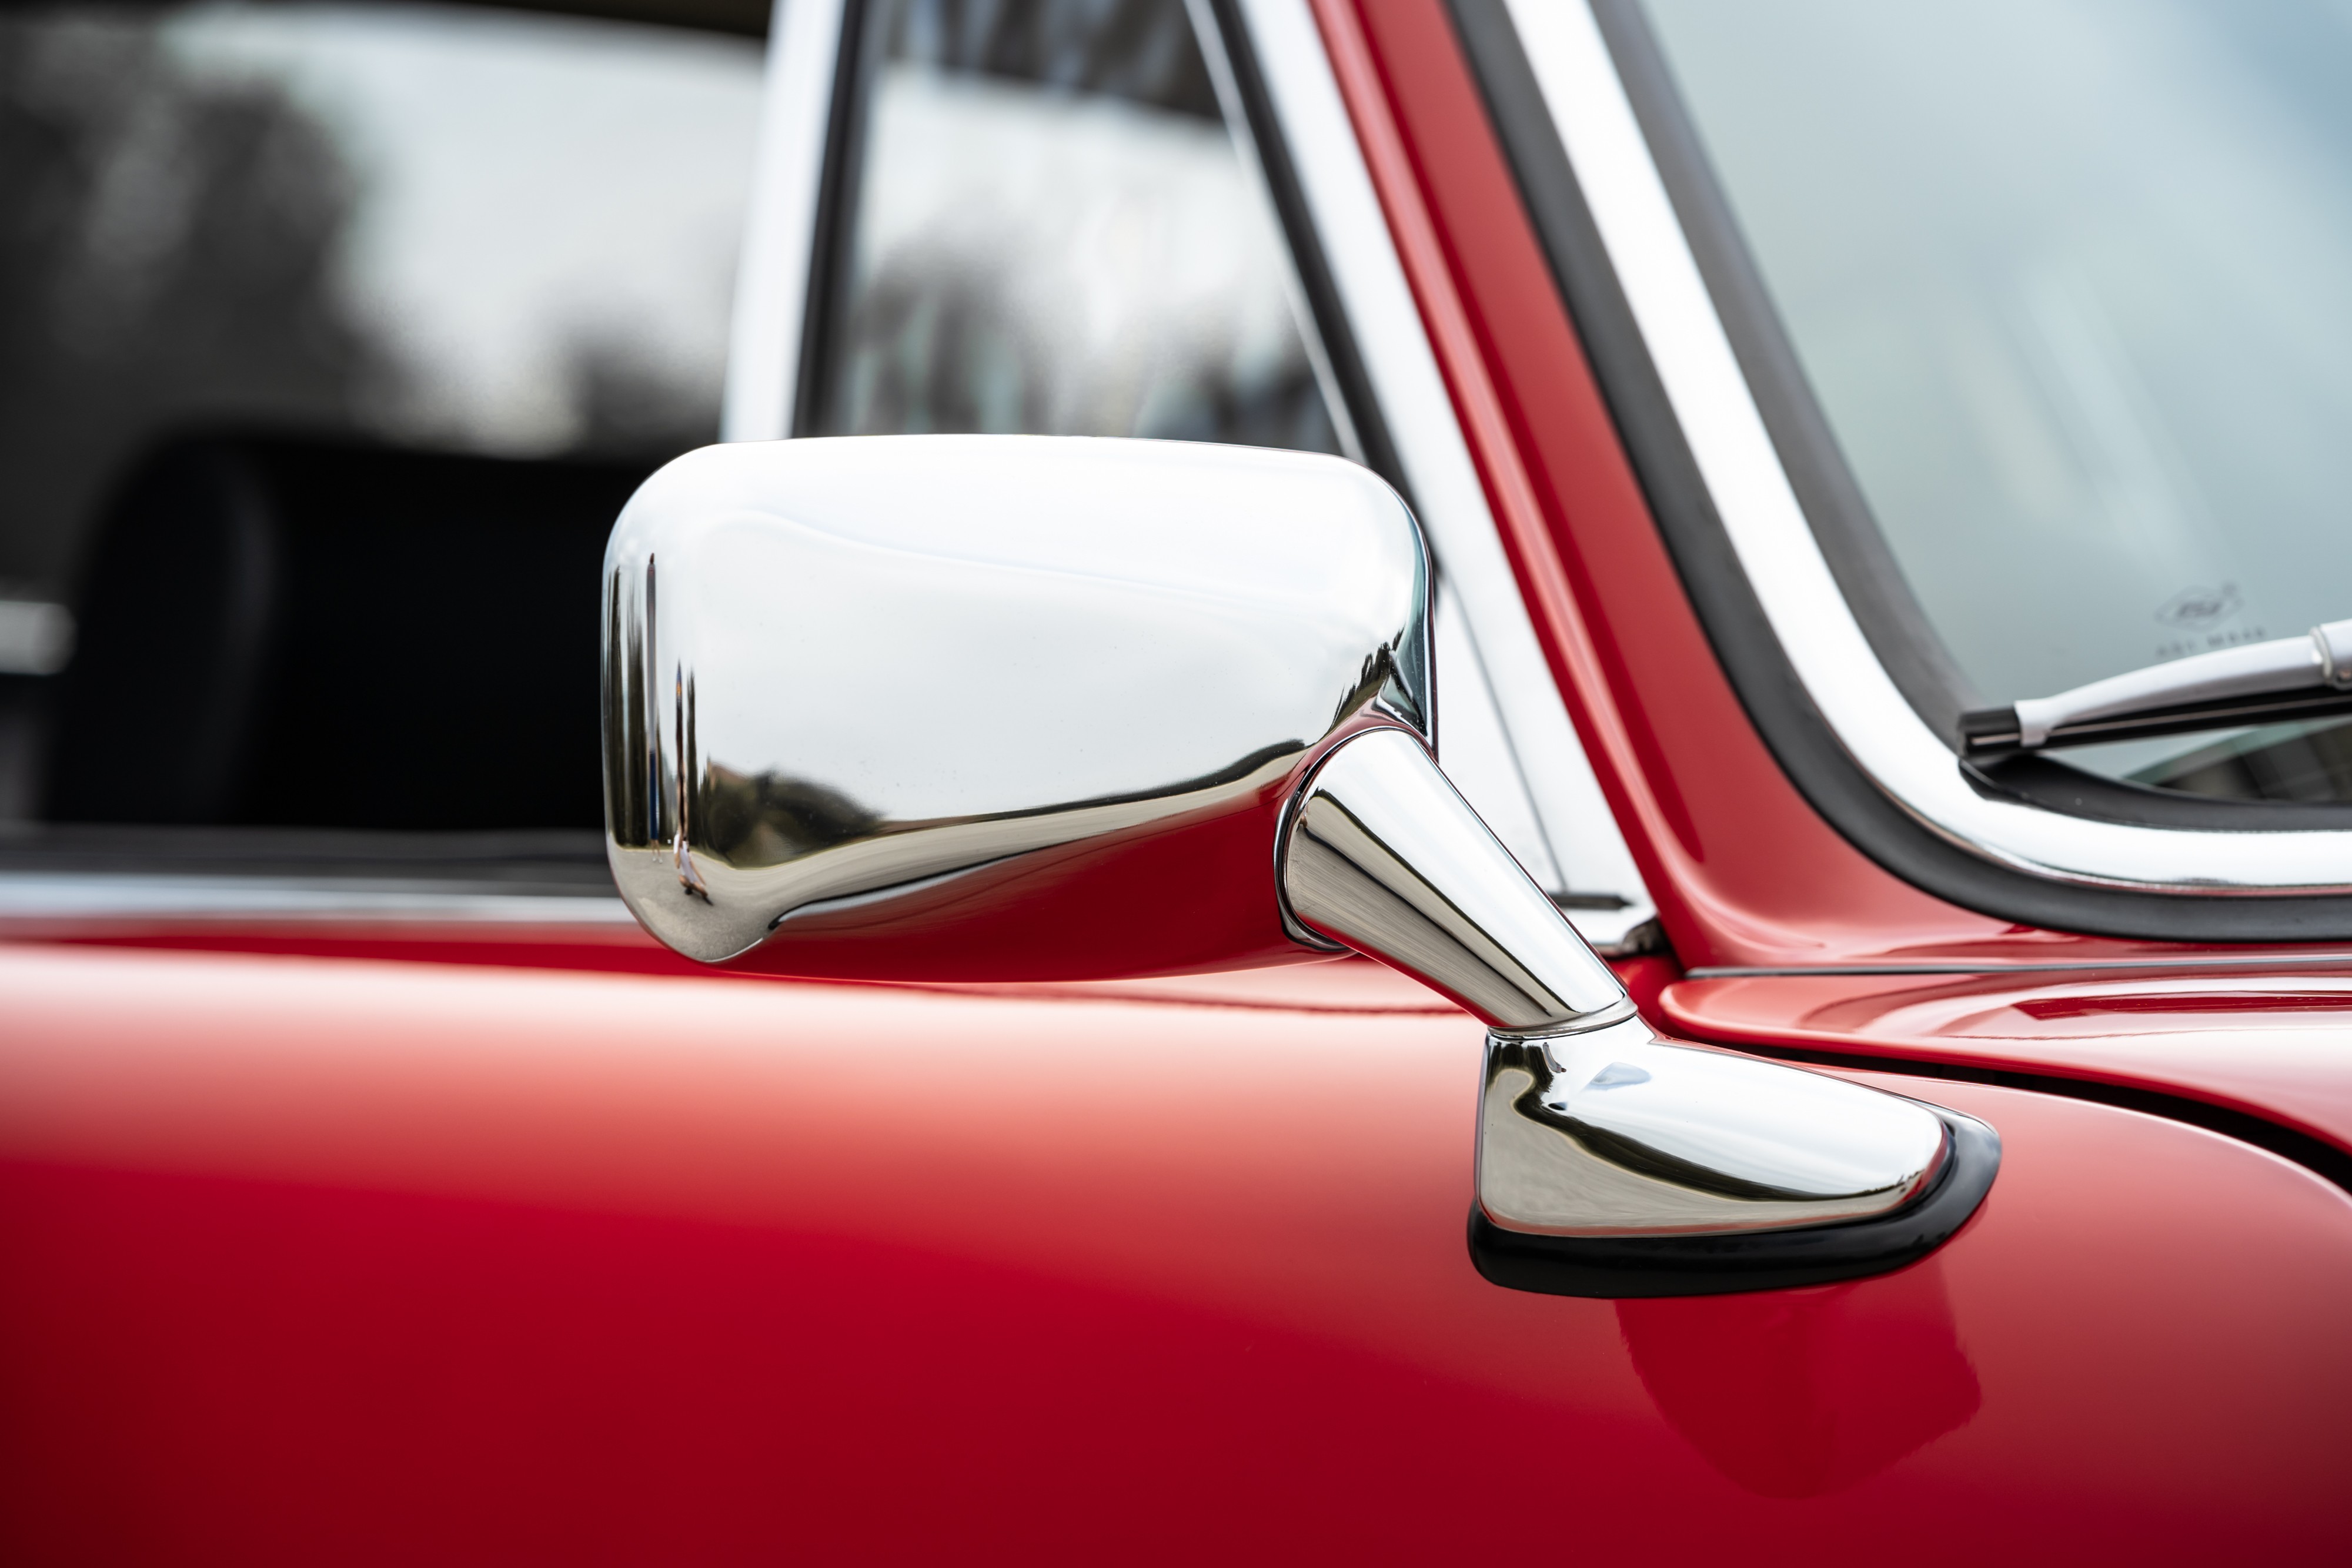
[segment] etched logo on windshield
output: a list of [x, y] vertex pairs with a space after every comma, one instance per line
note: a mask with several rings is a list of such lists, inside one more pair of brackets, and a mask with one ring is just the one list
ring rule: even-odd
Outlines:
[[2157, 610], [2155, 618], [2163, 624], [2194, 632], [2210, 626], [2237, 613], [2243, 605], [2237, 585], [2226, 581], [2216, 587], [2191, 586], [2179, 591]]
[[2265, 640], [2267, 632], [2261, 625], [2227, 625], [2245, 606], [2236, 583], [2224, 581], [2217, 586], [2193, 586], [2181, 590], [2156, 611], [2154, 619], [2176, 632], [2154, 649], [2158, 663]]

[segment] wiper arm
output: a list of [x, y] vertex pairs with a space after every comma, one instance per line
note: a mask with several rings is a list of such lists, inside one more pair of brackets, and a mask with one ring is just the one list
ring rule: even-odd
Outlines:
[[2049, 696], [2020, 700], [2013, 706], [1967, 713], [1959, 720], [1965, 755], [1975, 757], [2186, 732], [2352, 711], [2352, 619], [2316, 626], [2308, 634], [2227, 649], [2142, 668]]

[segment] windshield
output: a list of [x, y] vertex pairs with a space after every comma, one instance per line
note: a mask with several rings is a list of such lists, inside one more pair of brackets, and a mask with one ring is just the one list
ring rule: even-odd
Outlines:
[[[2318, 0], [1644, 0], [1653, 33], [1799, 363], [1902, 578], [1965, 683], [1960, 705], [2011, 704], [2167, 660], [2300, 633], [2352, 609], [2352, 5]], [[2331, 735], [2331, 720], [2079, 748], [2067, 760], [2109, 775], [2200, 793], [2294, 800], [2352, 800], [2352, 748]]]

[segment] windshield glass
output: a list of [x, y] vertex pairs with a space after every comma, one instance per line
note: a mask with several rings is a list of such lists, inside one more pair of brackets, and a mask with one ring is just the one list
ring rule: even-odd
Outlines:
[[[2305, 631], [2352, 611], [2352, 5], [2257, 0], [1644, 0], [1644, 13], [1798, 361], [1901, 574], [1980, 705], [2051, 694], [2139, 666]], [[2297, 800], [2352, 799], [2352, 747], [2331, 744], [2325, 721], [2069, 750], [2078, 767], [2196, 793]]]

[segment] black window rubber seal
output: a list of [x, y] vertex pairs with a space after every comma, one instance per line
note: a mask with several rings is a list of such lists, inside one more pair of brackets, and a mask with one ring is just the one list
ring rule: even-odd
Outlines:
[[[2162, 894], [2066, 883], [2012, 869], [1952, 841], [1930, 828], [1863, 773], [1796, 675], [1737, 556], [1678, 424], [1501, 0], [1448, 0], [1453, 20], [1531, 221], [1662, 538], [1727, 680], [1777, 763], [1810, 804], [1853, 846], [1891, 873], [1964, 909], [2037, 927], [2130, 938], [2212, 943], [2305, 942], [2352, 937], [2352, 896], [2294, 894], [2221, 897]], [[1915, 703], [1946, 708], [1968, 696], [1963, 686], [1934, 697], [1935, 657], [1926, 654], [1889, 665]], [[1622, 0], [1599, 0], [1594, 10], [1622, 64], [1626, 31], [1641, 24]], [[2256, 830], [2258, 823], [2217, 800], [2210, 826]], [[1737, 349], [1753, 346], [1757, 332], [1727, 319]], [[1790, 420], [1767, 413], [1777, 445], [1790, 441]], [[2101, 793], [2107, 811], [2130, 803], [2119, 791]], [[1850, 594], [1867, 570], [1841, 577]], [[1862, 617], [1873, 598], [1864, 591], [1854, 601]], [[1640, 113], [1640, 82], [1627, 80]], [[1792, 466], [1791, 481], [1802, 481], [1805, 462]]]
[[1822, 1285], [1886, 1272], [1917, 1261], [1946, 1243], [1976, 1213], [1997, 1176], [2000, 1156], [2000, 1136], [1983, 1122], [1941, 1106], [1926, 1105], [1943, 1121], [1951, 1137], [1949, 1156], [1927, 1195], [1887, 1215], [1834, 1224], [1759, 1231], [1680, 1236], [1561, 1237], [1518, 1232], [1495, 1225], [1474, 1201], [1467, 1237], [1473, 1264], [1488, 1281], [1509, 1288], [1546, 1294], [1616, 1299], [1708, 1295]]

